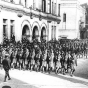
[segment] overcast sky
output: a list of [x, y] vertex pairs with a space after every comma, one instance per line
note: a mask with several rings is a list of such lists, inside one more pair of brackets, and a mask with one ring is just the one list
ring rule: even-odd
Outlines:
[[82, 4], [87, 2], [88, 4], [88, 0], [79, 0], [80, 4]]

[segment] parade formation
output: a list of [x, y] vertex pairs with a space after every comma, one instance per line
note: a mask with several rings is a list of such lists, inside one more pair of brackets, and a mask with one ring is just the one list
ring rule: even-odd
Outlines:
[[[59, 74], [59, 73], [64, 75], [68, 73], [71, 76], [73, 76], [73, 74], [75, 71], [75, 69], [77, 65], [77, 59], [81, 58], [79, 57], [81, 56], [79, 55], [84, 56], [87, 58], [87, 40], [76, 40], [78, 39], [72, 40], [66, 39], [54, 40], [48, 41], [48, 42], [42, 39], [40, 43], [37, 39], [35, 39], [31, 42], [26, 39], [27, 38], [22, 39], [22, 41], [19, 41], [17, 42], [13, 40], [11, 40], [9, 41], [6, 37], [3, 42], [0, 46], [0, 67], [1, 65], [1, 68], [3, 63], [2, 63], [5, 58], [5, 57], [9, 57], [10, 63], [10, 69], [13, 68], [13, 69], [26, 70], [34, 71], [39, 72], [48, 72], [50, 74], [51, 72], [55, 72], [55, 74]], [[5, 55], [9, 54], [8, 55], [8, 56]]]

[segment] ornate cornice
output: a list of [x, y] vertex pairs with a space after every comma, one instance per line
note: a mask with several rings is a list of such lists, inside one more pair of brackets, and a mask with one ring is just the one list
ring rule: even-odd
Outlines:
[[48, 21], [53, 21], [60, 22], [61, 21], [59, 16], [54, 16], [51, 14], [49, 14], [37, 11], [29, 8], [25, 8], [22, 6], [21, 5], [17, 5], [10, 3], [2, 1], [0, 1], [0, 8], [3, 10], [14, 12], [18, 14], [29, 16], [37, 17], [37, 18], [41, 19], [40, 22], [42, 19], [46, 19]]
[[74, 31], [75, 33], [76, 29], [59, 29], [59, 32], [68, 32], [71, 31], [69, 32]]

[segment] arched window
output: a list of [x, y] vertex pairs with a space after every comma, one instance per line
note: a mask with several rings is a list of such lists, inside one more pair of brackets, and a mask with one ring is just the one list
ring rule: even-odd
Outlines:
[[33, 32], [32, 39], [38, 39], [39, 35], [38, 27], [36, 25], [33, 29]]
[[46, 39], [46, 30], [44, 26], [41, 31], [41, 39]]

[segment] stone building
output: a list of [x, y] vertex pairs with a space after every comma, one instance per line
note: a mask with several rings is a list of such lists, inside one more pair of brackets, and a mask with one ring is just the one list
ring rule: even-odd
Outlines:
[[61, 17], [61, 21], [59, 27], [59, 33], [58, 31], [59, 35], [58, 33], [59, 37], [60, 38], [64, 38], [73, 39], [77, 39], [75, 38], [80, 39], [81, 37], [81, 30], [82, 28], [82, 31], [85, 26], [85, 8], [81, 6], [79, 0], [61, 0], [60, 2], [61, 6], [59, 7], [61, 7], [60, 11]]
[[21, 41], [22, 38], [25, 37], [30, 41], [34, 39], [38, 39], [40, 41], [42, 39], [46, 39], [47, 41], [53, 39], [58, 39], [58, 31], [60, 20], [61, 22], [60, 15], [60, 1], [58, 0], [0, 0], [0, 42], [2, 42], [4, 37], [6, 37], [10, 40], [13, 35], [15, 36], [15, 40], [17, 41]]

